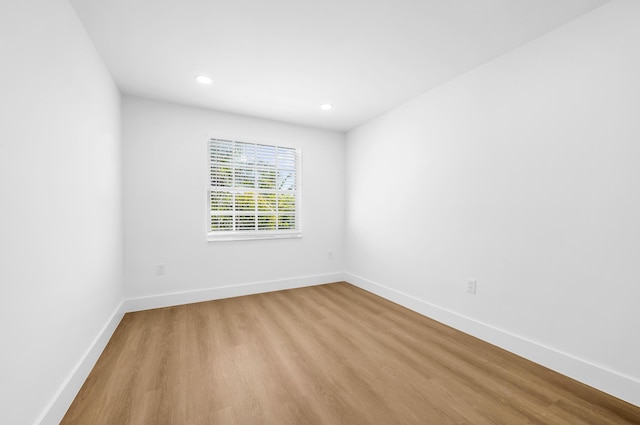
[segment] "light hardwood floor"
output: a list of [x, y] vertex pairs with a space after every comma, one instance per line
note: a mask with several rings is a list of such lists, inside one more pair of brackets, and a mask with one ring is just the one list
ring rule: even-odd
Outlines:
[[81, 425], [344, 424], [407, 424], [436, 425], [445, 424], [534, 424], [587, 425], [640, 424], [640, 409], [343, 282], [332, 284], [126, 314], [61, 424]]

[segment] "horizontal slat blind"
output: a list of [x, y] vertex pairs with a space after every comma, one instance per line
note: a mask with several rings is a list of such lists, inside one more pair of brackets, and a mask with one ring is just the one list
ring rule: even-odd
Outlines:
[[213, 239], [236, 235], [240, 237], [266, 235], [300, 233], [299, 211], [300, 199], [300, 152], [295, 148], [218, 139], [209, 139], [210, 181], [209, 197], [210, 211], [209, 237]]

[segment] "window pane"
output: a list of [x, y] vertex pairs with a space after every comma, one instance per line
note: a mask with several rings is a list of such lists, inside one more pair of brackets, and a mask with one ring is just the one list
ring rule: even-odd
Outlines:
[[274, 215], [269, 215], [265, 216], [258, 216], [258, 230], [276, 230], [276, 216]]
[[276, 194], [258, 194], [258, 211], [267, 212], [276, 212]]
[[236, 164], [241, 165], [253, 166], [255, 163], [255, 145], [250, 143], [236, 142], [234, 154], [234, 160]]
[[237, 193], [235, 196], [235, 211], [255, 211], [256, 205], [255, 194], [251, 192], [245, 192], [243, 193]]
[[282, 168], [295, 169], [296, 167], [296, 153], [294, 148], [288, 148], [278, 147], [277, 160], [278, 168]]
[[212, 140], [210, 143], [210, 154], [211, 162], [226, 163], [228, 164], [232, 162], [233, 158], [233, 142], [229, 141], [217, 140]]
[[296, 190], [296, 179], [294, 170], [278, 170], [277, 175], [277, 190]]
[[253, 168], [237, 167], [234, 172], [235, 182], [235, 187], [254, 188], [255, 186], [255, 173]]
[[211, 231], [218, 231], [233, 230], [233, 220], [232, 216], [221, 216], [211, 216]]
[[276, 173], [275, 169], [257, 168], [258, 188], [263, 189], [276, 189]]
[[295, 198], [295, 194], [278, 194], [278, 212], [287, 212], [294, 213], [296, 205]]
[[211, 185], [221, 187], [232, 187], [232, 170], [230, 165], [224, 164], [211, 164]]
[[281, 229], [295, 229], [295, 216], [291, 216], [285, 215], [287, 216], [279, 216], [278, 219], [278, 228]]
[[276, 146], [260, 145], [256, 145], [256, 164], [259, 166], [264, 166], [275, 167], [276, 161]]
[[248, 215], [244, 216], [236, 216], [236, 230], [242, 231], [251, 230], [256, 230], [256, 217], [252, 215]]
[[211, 211], [232, 211], [233, 207], [233, 198], [231, 193], [227, 192], [220, 192], [213, 191], [211, 194], [210, 205], [211, 203]]

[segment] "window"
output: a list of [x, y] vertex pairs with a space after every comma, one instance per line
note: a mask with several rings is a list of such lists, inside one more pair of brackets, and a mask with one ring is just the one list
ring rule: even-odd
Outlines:
[[209, 203], [210, 216], [208, 235], [208, 241], [273, 238], [300, 237], [300, 151], [294, 148], [217, 139], [209, 139], [210, 174]]

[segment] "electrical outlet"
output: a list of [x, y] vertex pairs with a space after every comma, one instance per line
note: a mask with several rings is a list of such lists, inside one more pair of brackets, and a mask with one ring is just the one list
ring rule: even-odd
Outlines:
[[333, 251], [328, 251], [328, 256], [326, 257], [330, 260], [334, 259], [333, 258]]
[[476, 280], [472, 279], [468, 279], [467, 282], [467, 292], [472, 294], [476, 294]]
[[156, 276], [164, 276], [165, 272], [165, 266], [162, 264], [158, 264], [160, 265], [156, 265]]

